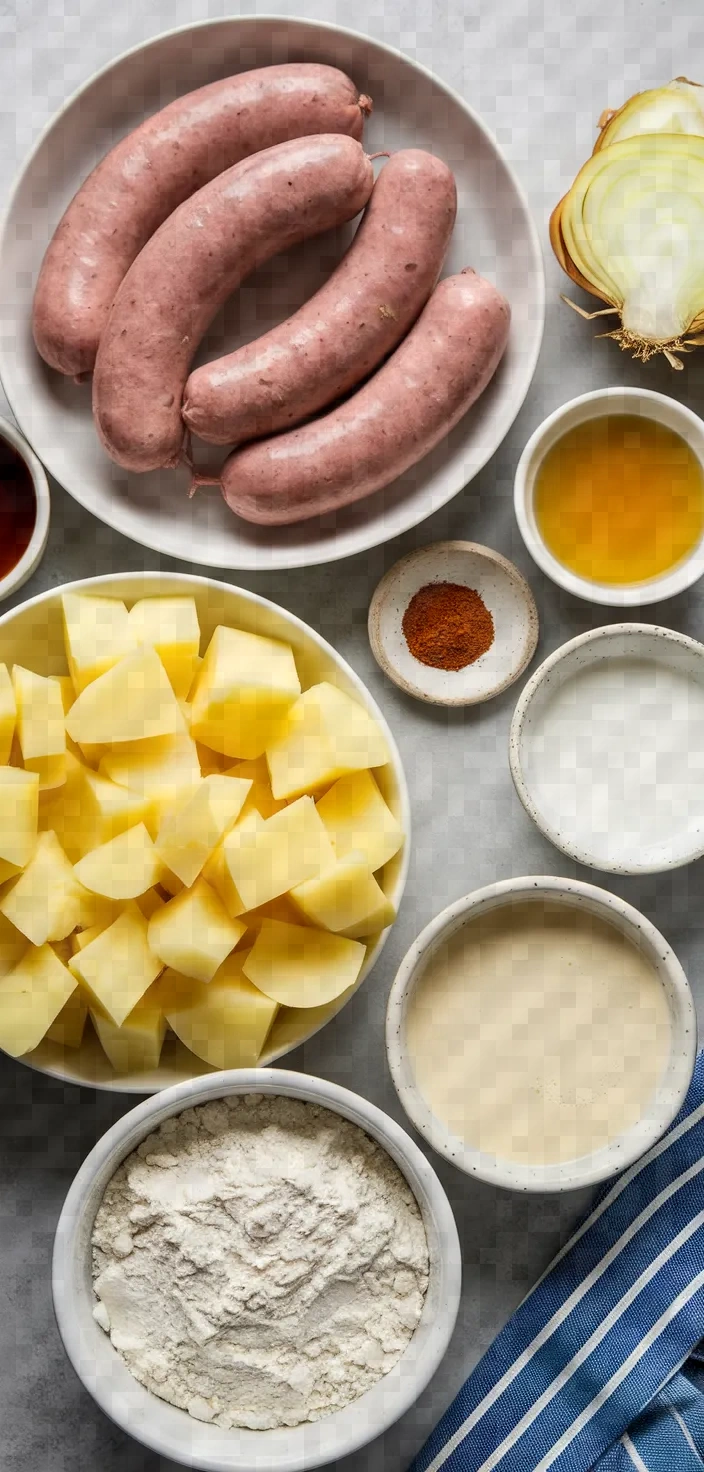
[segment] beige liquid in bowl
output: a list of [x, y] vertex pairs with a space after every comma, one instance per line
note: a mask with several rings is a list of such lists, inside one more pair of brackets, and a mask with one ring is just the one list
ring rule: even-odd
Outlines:
[[503, 906], [471, 921], [436, 949], [414, 989], [407, 1014], [407, 1041], [417, 1085], [436, 1117], [469, 1146], [513, 1163], [544, 1165], [575, 1159], [601, 1149], [643, 1117], [665, 1070], [671, 1042], [667, 996], [653, 967], [637, 947], [610, 924], [581, 908], [536, 899]]

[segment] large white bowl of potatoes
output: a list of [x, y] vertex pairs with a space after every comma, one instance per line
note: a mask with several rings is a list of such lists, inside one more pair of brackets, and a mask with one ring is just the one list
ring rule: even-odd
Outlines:
[[95, 1087], [144, 1094], [214, 1070], [268, 1065], [306, 1040], [336, 1014], [369, 973], [384, 943], [404, 889], [408, 861], [409, 800], [400, 758], [388, 726], [362, 682], [334, 649], [302, 622], [258, 595], [210, 579], [164, 573], [96, 577], [44, 593], [0, 618], [0, 1048], [43, 1073]]

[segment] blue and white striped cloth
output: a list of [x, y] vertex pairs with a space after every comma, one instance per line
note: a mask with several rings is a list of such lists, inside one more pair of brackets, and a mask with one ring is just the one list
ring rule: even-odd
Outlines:
[[641, 1160], [603, 1190], [587, 1218], [488, 1350], [413, 1463], [411, 1472], [574, 1472], [699, 1472], [704, 1468], [704, 1389], [704, 1354], [699, 1364], [696, 1347], [704, 1335], [704, 1057], [701, 1053], [684, 1107], [668, 1134]]

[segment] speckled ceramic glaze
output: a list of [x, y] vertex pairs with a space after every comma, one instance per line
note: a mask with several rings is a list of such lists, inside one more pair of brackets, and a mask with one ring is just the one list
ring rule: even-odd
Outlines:
[[[430, 1145], [462, 1171], [502, 1187], [519, 1191], [552, 1192], [588, 1187], [617, 1173], [644, 1154], [664, 1133], [680, 1109], [691, 1080], [696, 1052], [696, 1019], [693, 1000], [684, 971], [665, 939], [644, 915], [612, 893], [580, 881], [547, 876], [527, 876], [504, 881], [475, 891], [444, 910], [423, 930], [402, 961], [390, 992], [386, 1024], [386, 1042], [389, 1065], [399, 1098], [412, 1123]], [[667, 1000], [671, 1030], [671, 1049], [665, 1071], [645, 1114], [632, 1129], [615, 1138], [606, 1147], [574, 1160], [546, 1165], [516, 1164], [473, 1148], [452, 1132], [431, 1110], [416, 1082], [407, 1044], [406, 1025], [410, 1000], [417, 984], [438, 947], [469, 922], [498, 909], [533, 899], [548, 900], [583, 909], [612, 925], [639, 949], [659, 978]]]
[[[531, 818], [556, 847], [583, 864], [611, 873], [632, 874], [659, 872], [684, 865], [704, 854], [704, 645], [676, 631], [652, 625], [632, 623], [598, 628], [565, 643], [536, 670], [519, 697], [511, 724], [509, 743], [510, 769], [519, 798]], [[592, 676], [599, 666], [607, 675], [610, 664], [616, 688], [591, 702], [591, 730], [575, 707], [574, 723], [584, 754], [585, 734], [596, 751], [591, 766], [579, 758], [572, 760], [569, 742], [575, 734], [564, 724], [562, 738], [558, 734], [556, 700], [568, 685], [578, 693], [580, 676]], [[643, 773], [632, 841], [607, 808], [595, 824], [594, 813], [602, 799], [605, 766], [622, 776], [624, 787], [636, 763]], [[678, 729], [675, 710], [657, 687], [657, 671], [662, 682], [681, 678], [684, 698], [689, 689], [693, 715], [679, 754], [675, 745]], [[620, 673], [631, 667], [629, 701], [633, 702], [633, 740], [629, 747], [629, 721], [614, 711]], [[557, 752], [548, 781], [538, 772], [549, 740]], [[660, 837], [649, 844], [641, 838], [651, 815], [658, 814]], [[637, 732], [647, 718], [647, 741], [638, 741]], [[671, 814], [671, 828], [663, 831], [663, 815]], [[701, 707], [702, 719], [696, 719], [695, 702]]]
[[[57, 1323], [67, 1353], [79, 1378], [101, 1408], [124, 1430], [162, 1457], [202, 1472], [300, 1472], [334, 1462], [355, 1452], [388, 1429], [421, 1395], [448, 1349], [459, 1307], [461, 1283], [461, 1251], [453, 1214], [442, 1184], [417, 1145], [401, 1127], [370, 1102], [333, 1083], [280, 1069], [243, 1069], [190, 1080], [147, 1099], [123, 1116], [95, 1145], [73, 1181], [60, 1216], [54, 1246], [52, 1284]], [[328, 1108], [361, 1128], [386, 1150], [405, 1177], [419, 1205], [427, 1237], [430, 1263], [429, 1285], [419, 1325], [397, 1365], [358, 1400], [319, 1421], [287, 1429], [260, 1431], [229, 1429], [199, 1421], [157, 1397], [135, 1380], [93, 1317], [94, 1297], [91, 1268], [91, 1236], [95, 1215], [107, 1185], [122, 1160], [165, 1120], [183, 1110], [235, 1094], [253, 1093], [286, 1096]]]
[[524, 448], [517, 467], [514, 485], [514, 505], [517, 522], [525, 544], [538, 566], [556, 583], [567, 591], [593, 603], [616, 607], [644, 606], [672, 597], [693, 585], [704, 574], [704, 537], [680, 563], [655, 577], [645, 581], [621, 586], [601, 583], [583, 578], [560, 562], [548, 549], [538, 527], [534, 509], [534, 493], [537, 476], [546, 455], [563, 435], [580, 424], [610, 414], [629, 414], [656, 421], [682, 437], [696, 455], [704, 470], [704, 422], [697, 414], [671, 397], [646, 389], [620, 386], [596, 390], [573, 399], [560, 407], [539, 425]]
[[[464, 541], [443, 541], [417, 550], [397, 562], [379, 583], [370, 604], [368, 625], [371, 650], [384, 673], [406, 693], [426, 702], [451, 706], [462, 706], [482, 703], [509, 687], [527, 667], [535, 652], [539, 632], [538, 615], [531, 589], [515, 565], [488, 547]], [[427, 583], [452, 582], [471, 588], [481, 596], [494, 621], [494, 642], [490, 648], [474, 662], [457, 671], [448, 671], [427, 666], [411, 655], [402, 628], [403, 616], [414, 594]]]

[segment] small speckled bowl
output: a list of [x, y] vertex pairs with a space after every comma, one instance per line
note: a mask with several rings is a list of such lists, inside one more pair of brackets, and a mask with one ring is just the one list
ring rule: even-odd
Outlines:
[[[532, 876], [510, 879], [475, 891], [446, 908], [423, 930], [402, 961], [390, 992], [386, 1024], [387, 1057], [398, 1096], [412, 1123], [430, 1145], [461, 1170], [497, 1186], [525, 1192], [555, 1192], [590, 1187], [626, 1168], [650, 1149], [670, 1126], [685, 1098], [691, 1080], [696, 1054], [696, 1017], [691, 992], [682, 966], [662, 935], [642, 913], [610, 892], [580, 881], [549, 876]], [[464, 926], [494, 910], [533, 900], [550, 900], [584, 910], [612, 925], [637, 947], [656, 972], [665, 993], [670, 1017], [671, 1047], [664, 1073], [640, 1120], [601, 1149], [579, 1158], [548, 1165], [514, 1163], [475, 1148], [451, 1132], [448, 1126], [433, 1113], [417, 1085], [406, 1039], [406, 1020], [413, 991], [437, 948]]]
[[[371, 601], [368, 623], [370, 644], [376, 661], [387, 676], [405, 692], [425, 702], [449, 706], [464, 706], [482, 703], [509, 687], [527, 667], [534, 654], [539, 634], [538, 614], [530, 587], [516, 567], [500, 554], [484, 546], [464, 541], [445, 541], [416, 550], [397, 562], [379, 583]], [[410, 652], [402, 628], [402, 619], [411, 599], [426, 583], [453, 582], [477, 591], [493, 617], [495, 636], [491, 648], [474, 662], [455, 672], [434, 668], [421, 663]]]

